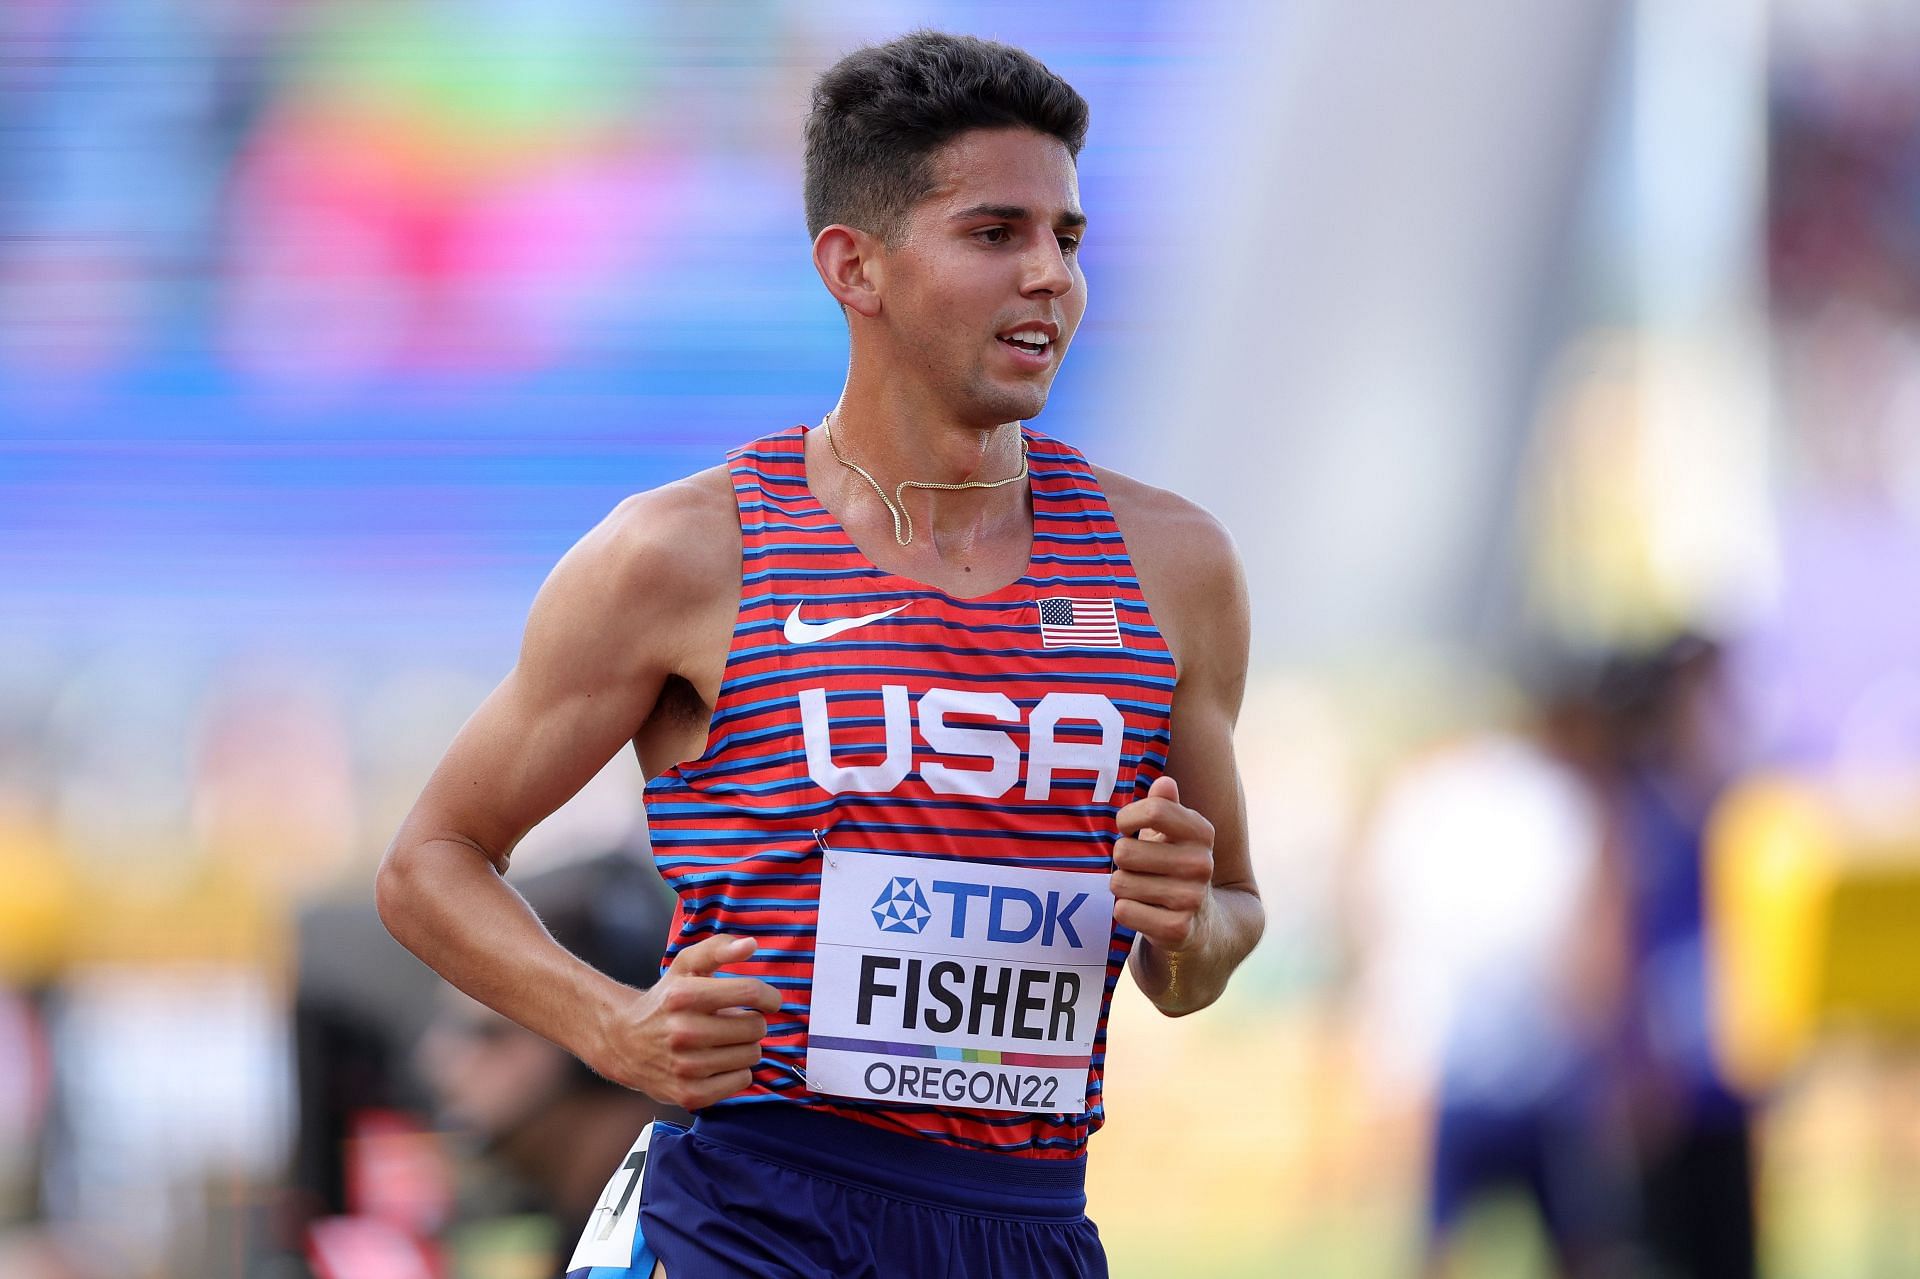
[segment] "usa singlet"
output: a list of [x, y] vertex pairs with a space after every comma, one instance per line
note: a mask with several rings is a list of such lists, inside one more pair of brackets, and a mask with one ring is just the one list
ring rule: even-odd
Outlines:
[[1118, 812], [1165, 770], [1175, 662], [1151, 616], [1108, 503], [1086, 460], [1073, 448], [1026, 430], [1034, 524], [1028, 570], [1008, 587], [968, 600], [875, 568], [807, 487], [804, 428], [792, 427], [729, 454], [743, 541], [741, 600], [704, 753], [653, 778], [645, 796], [656, 863], [679, 899], [666, 959], [714, 932], [755, 938], [759, 950], [727, 974], [762, 978], [783, 994], [750, 1088], [720, 1105], [731, 1115], [755, 1105], [797, 1105], [950, 1146], [1043, 1158], [1076, 1158], [1102, 1120], [1101, 1087], [1108, 1013], [1134, 934], [1113, 922], [1108, 880]]

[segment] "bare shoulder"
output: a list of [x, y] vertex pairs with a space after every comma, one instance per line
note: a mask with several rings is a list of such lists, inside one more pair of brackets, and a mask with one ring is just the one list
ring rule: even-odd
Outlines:
[[671, 673], [700, 660], [716, 627], [730, 626], [739, 591], [740, 538], [737, 511], [728, 472], [722, 465], [624, 499], [563, 557], [543, 586], [529, 621], [528, 644], [549, 641], [576, 653], [583, 644], [630, 650], [636, 644]]
[[717, 587], [735, 591], [741, 544], [735, 498], [726, 466], [716, 466], [654, 489], [627, 497], [576, 547], [606, 573], [608, 586], [642, 590], [656, 597], [662, 590], [687, 591], [695, 598]]
[[1245, 668], [1249, 625], [1247, 591], [1243, 567], [1231, 534], [1217, 518], [1191, 499], [1097, 464], [1092, 469], [1106, 495], [1153, 615], [1167, 638], [1183, 677], [1199, 665]]
[[1161, 559], [1190, 568], [1223, 570], [1239, 564], [1232, 537], [1223, 524], [1207, 510], [1184, 496], [1096, 464], [1093, 468], [1135, 561]]

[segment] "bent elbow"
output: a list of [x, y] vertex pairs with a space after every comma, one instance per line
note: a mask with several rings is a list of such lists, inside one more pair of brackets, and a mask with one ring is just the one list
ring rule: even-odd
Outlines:
[[395, 939], [405, 945], [403, 932], [407, 918], [412, 886], [408, 863], [409, 848], [397, 842], [385, 852], [376, 873], [374, 887], [376, 911], [382, 923]]
[[505, 857], [495, 858], [471, 840], [446, 834], [409, 838], [404, 830], [384, 855], [375, 877], [375, 908], [384, 926], [404, 946], [418, 954], [417, 941], [426, 941], [426, 932], [435, 929], [453, 899], [460, 899], [476, 877], [493, 878], [504, 874]]
[[386, 851], [376, 873], [374, 886], [376, 911], [390, 934], [410, 950], [414, 949], [411, 938], [418, 933], [427, 895], [432, 891], [433, 869], [429, 864], [435, 840], [408, 838], [404, 829]]

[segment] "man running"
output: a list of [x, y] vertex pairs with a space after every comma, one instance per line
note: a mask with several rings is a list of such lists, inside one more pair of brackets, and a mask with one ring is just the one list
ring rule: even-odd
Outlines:
[[[698, 1113], [692, 1129], [653, 1125], [615, 1176], [572, 1262], [578, 1273], [670, 1276], [1105, 1275], [1105, 1256], [1084, 1208], [1084, 1147], [1099, 1122], [1107, 1010], [1123, 966], [1169, 1016], [1211, 1004], [1262, 931], [1231, 737], [1246, 676], [1249, 624], [1244, 577], [1224, 529], [1189, 501], [1113, 472], [1031, 428], [1086, 306], [1076, 165], [1089, 117], [1083, 98], [1021, 50], [924, 31], [849, 55], [819, 80], [806, 130], [806, 201], [815, 265], [850, 327], [851, 360], [842, 397], [817, 426], [784, 429], [736, 450], [725, 465], [628, 499], [562, 559], [534, 602], [518, 664], [462, 729], [389, 849], [378, 880], [381, 915], [400, 940], [462, 990], [571, 1051], [607, 1078]], [[655, 860], [679, 899], [661, 982], [644, 992], [613, 982], [561, 949], [502, 877], [515, 844], [631, 742], [642, 766]]]

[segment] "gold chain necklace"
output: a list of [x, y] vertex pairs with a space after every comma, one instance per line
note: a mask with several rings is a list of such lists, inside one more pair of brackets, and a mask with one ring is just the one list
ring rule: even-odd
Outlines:
[[911, 515], [904, 506], [903, 491], [908, 488], [948, 491], [972, 489], [997, 489], [1027, 478], [1029, 471], [1027, 441], [1021, 432], [1021, 466], [1016, 474], [996, 481], [936, 482], [902, 481], [897, 487], [891, 500], [877, 480], [864, 468], [842, 455], [831, 433], [832, 412], [823, 419], [821, 429], [836, 460], [866, 480], [889, 511], [892, 518], [897, 546], [906, 547], [913, 542], [913, 529]]

